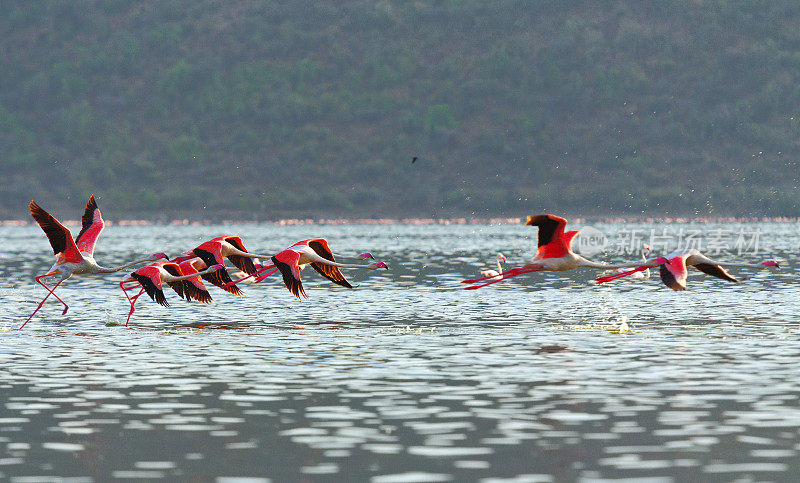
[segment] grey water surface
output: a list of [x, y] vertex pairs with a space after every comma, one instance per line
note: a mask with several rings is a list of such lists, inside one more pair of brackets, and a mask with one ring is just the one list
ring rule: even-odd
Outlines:
[[[719, 255], [750, 262], [776, 257], [782, 270], [730, 270], [749, 279], [737, 285], [692, 271], [687, 292], [672, 292], [655, 277], [645, 281], [622, 280], [598, 286], [591, 282], [597, 270], [528, 274], [472, 292], [458, 282], [494, 265], [498, 250], [516, 267], [535, 254], [536, 229], [519, 225], [313, 225], [111, 226], [102, 233], [95, 255], [100, 264], [113, 265], [159, 250], [174, 255], [219, 234], [239, 234], [252, 252], [272, 253], [306, 237], [326, 237], [336, 252], [353, 255], [368, 250], [389, 264], [391, 271], [347, 270], [355, 290], [335, 286], [308, 269], [303, 274], [308, 300], [296, 301], [276, 276], [259, 285], [244, 285], [241, 299], [212, 288], [213, 305], [186, 303], [167, 289], [168, 309], [142, 297], [128, 329], [123, 326], [129, 307], [118, 285], [124, 274], [72, 277], [56, 291], [71, 307], [63, 317], [59, 302], [50, 299], [24, 330], [15, 331], [46, 293], [32, 279], [52, 265], [52, 251], [38, 226], [0, 227], [0, 301], [0, 481], [105, 481], [112, 479], [219, 481], [592, 481], [627, 478], [649, 481], [795, 481], [800, 473], [800, 284], [797, 271], [800, 230], [797, 224], [766, 224], [670, 225], [670, 230], [695, 228], [708, 243], [714, 230], [759, 232], [758, 247], [749, 246], [743, 256]], [[635, 228], [647, 233], [661, 225], [595, 225], [612, 241]], [[593, 258], [611, 261], [631, 260], [610, 246]]]

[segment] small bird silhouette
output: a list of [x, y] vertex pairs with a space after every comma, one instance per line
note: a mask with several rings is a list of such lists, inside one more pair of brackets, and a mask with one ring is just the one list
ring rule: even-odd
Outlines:
[[414, 156], [412, 159], [412, 164], [416, 162], [418, 158], [419, 157]]

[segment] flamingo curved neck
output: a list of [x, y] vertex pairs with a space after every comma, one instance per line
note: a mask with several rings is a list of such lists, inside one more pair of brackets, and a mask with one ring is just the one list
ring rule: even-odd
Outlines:
[[[645, 279], [649, 279], [651, 274], [649, 268], [641, 272], [643, 273], [642, 278]], [[647, 264], [646, 251], [642, 250], [642, 259], [643, 263]]]

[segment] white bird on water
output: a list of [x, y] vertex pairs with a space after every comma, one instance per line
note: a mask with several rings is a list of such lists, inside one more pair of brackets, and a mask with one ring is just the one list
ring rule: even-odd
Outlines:
[[[636, 272], [630, 275], [631, 278], [638, 280], [646, 280], [650, 278], [650, 270], [649, 268], [641, 272]], [[650, 245], [644, 244], [642, 248], [642, 258], [643, 262], [647, 262], [646, 254], [648, 254], [651, 250]], [[614, 271], [618, 273], [626, 272], [628, 270], [624, 268], [619, 268]]]
[[498, 253], [496, 259], [497, 267], [496, 271], [491, 269], [485, 270], [480, 271], [480, 274], [485, 277], [496, 277], [502, 272], [502, 268], [501, 261], [502, 263], [506, 262], [506, 257], [502, 253]]

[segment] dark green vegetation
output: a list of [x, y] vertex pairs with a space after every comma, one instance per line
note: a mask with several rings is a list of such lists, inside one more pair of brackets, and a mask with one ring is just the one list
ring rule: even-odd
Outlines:
[[23, 217], [32, 197], [58, 214], [79, 211], [89, 193], [96, 193], [106, 216], [199, 216], [268, 219], [287, 216], [515, 215], [546, 211], [568, 214], [800, 215], [800, 28], [800, 4], [795, 0], [534, 1], [227, 1], [201, 0], [146, 2], [122, 1], [0, 2], [0, 217]]

